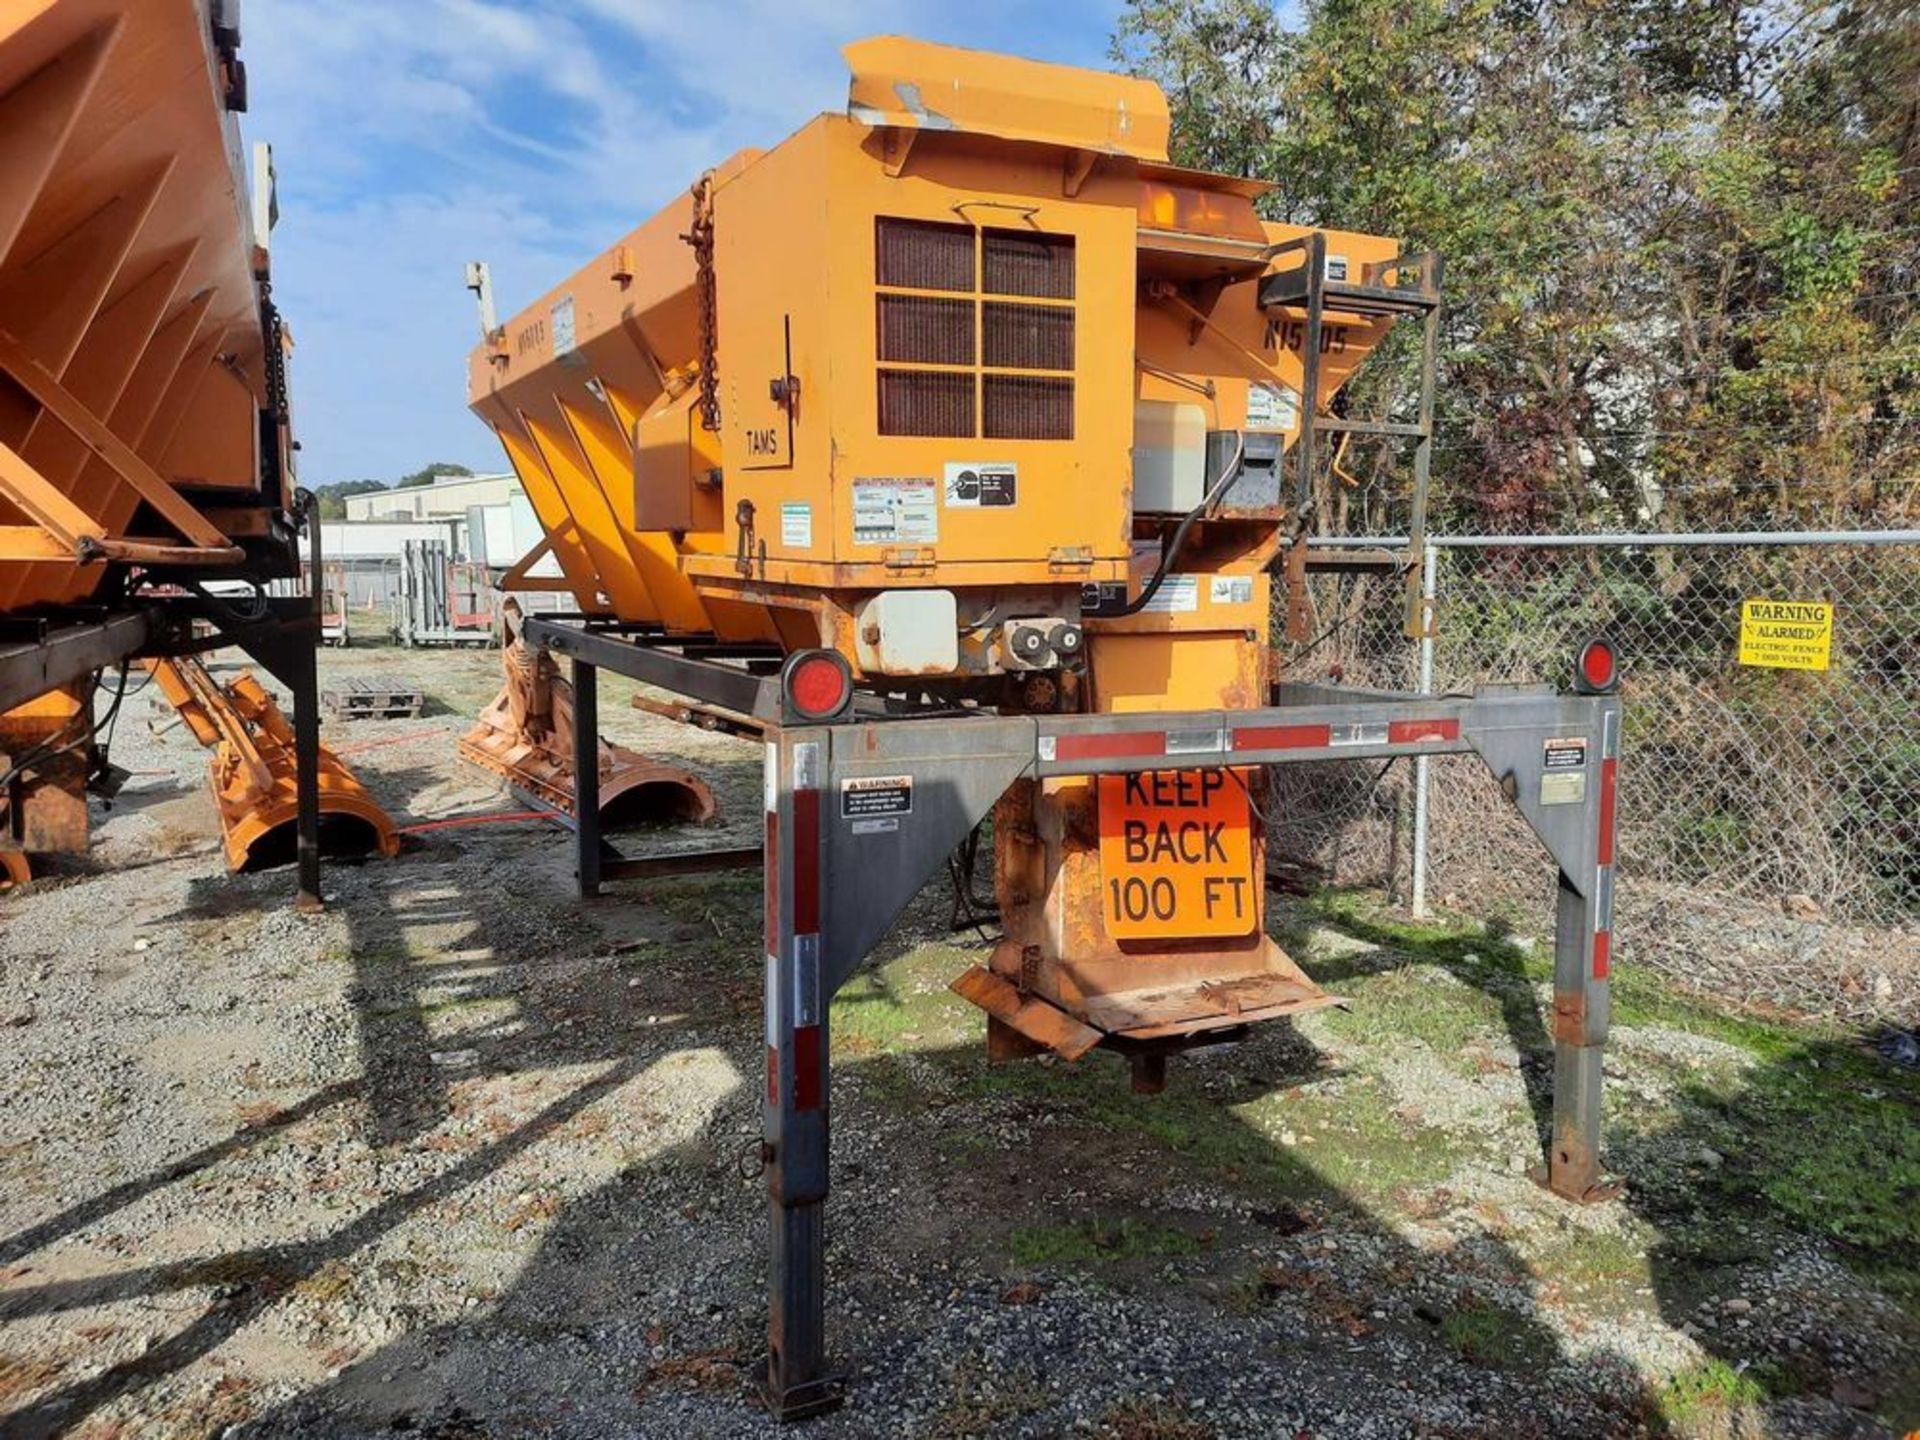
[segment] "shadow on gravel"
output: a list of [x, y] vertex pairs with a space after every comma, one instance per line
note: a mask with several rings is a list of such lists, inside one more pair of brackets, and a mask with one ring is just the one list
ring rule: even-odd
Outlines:
[[[883, 970], [940, 935], [946, 897], [923, 897], [835, 1006], [837, 1143], [829, 1276], [830, 1351], [849, 1369], [864, 1369], [853, 1406], [805, 1433], [837, 1435], [1049, 1436], [1067, 1429], [1069, 1399], [1126, 1420], [1143, 1377], [1102, 1355], [1093, 1335], [1126, 1324], [1125, 1305], [1166, 1305], [1174, 1380], [1204, 1386], [1230, 1371], [1249, 1378], [1277, 1416], [1350, 1414], [1412, 1429], [1421, 1393], [1458, 1394], [1459, 1425], [1420, 1433], [1593, 1436], [1643, 1434], [1655, 1404], [1623, 1360], [1570, 1357], [1535, 1308], [1541, 1286], [1522, 1257], [1485, 1225], [1438, 1252], [1418, 1247], [1375, 1211], [1388, 1188], [1418, 1209], [1447, 1170], [1375, 1112], [1382, 1174], [1353, 1184], [1241, 1116], [1246, 1105], [1342, 1075], [1291, 1026], [1267, 1026], [1247, 1045], [1186, 1060], [1163, 1096], [1132, 1095], [1122, 1063], [1103, 1054], [1082, 1065], [989, 1065], [977, 1035], [931, 1046], [921, 1018], [938, 976], [899, 986]], [[704, 1153], [638, 1165], [561, 1213], [511, 1291], [468, 1319], [404, 1337], [239, 1433], [252, 1437], [401, 1432], [440, 1436], [756, 1434], [765, 1426], [749, 1394], [764, 1316], [764, 1195], [757, 1185], [724, 1189], [723, 1213], [677, 1234], [657, 1195], [662, 1164], [713, 1165], [729, 1144], [718, 1135]], [[720, 1030], [685, 1039], [729, 1047], [744, 1074], [757, 1058], [757, 983]], [[1029, 1357], [987, 1383], [1027, 1400], [974, 1402], [964, 1376], [994, 1363], [989, 1352]], [[1243, 1201], [1214, 1218], [1173, 1196], [1209, 1184]], [[714, 955], [688, 982], [738, 986], [749, 965]], [[982, 1311], [957, 1310], [946, 1287], [983, 1275]], [[1118, 1302], [1053, 1291], [1076, 1274], [1112, 1290]], [[1201, 1438], [1215, 1431], [1199, 1425], [1115, 1432]], [[689, 892], [664, 884], [648, 900], [673, 906]], [[1055, 1326], [1088, 1331], [1084, 1347], [1063, 1343]], [[1031, 1388], [1048, 1371], [1067, 1393]]]
[[[1231, 1382], [1277, 1416], [1314, 1418], [1343, 1413], [1381, 1433], [1579, 1437], [1649, 1434], [1670, 1402], [1601, 1345], [1571, 1354], [1544, 1315], [1569, 1277], [1530, 1264], [1480, 1208], [1462, 1213], [1445, 1192], [1457, 1161], [1289, 1026], [1266, 1026], [1244, 1045], [1183, 1060], [1163, 1096], [1133, 1096], [1120, 1063], [988, 1065], [971, 1010], [954, 1019], [941, 978], [960, 969], [937, 888], [922, 896], [834, 1007], [836, 1143], [829, 1346], [870, 1399], [810, 1429], [824, 1437], [910, 1433], [877, 1403], [905, 1404], [940, 1436], [1052, 1435], [1067, 1427], [1061, 1391], [1120, 1416], [1144, 1378], [1102, 1338], [1151, 1304], [1167, 1333], [1159, 1374], [1195, 1388]], [[206, 1314], [143, 1356], [62, 1388], [0, 1421], [7, 1437], [51, 1436], [207, 1354], [330, 1260], [348, 1263], [397, 1224], [471, 1187], [634, 1078], [653, 1059], [712, 1046], [752, 1075], [760, 1049], [757, 878], [668, 882], [581, 908], [552, 893], [512, 931], [515, 895], [479, 886], [453, 855], [429, 852], [384, 869], [350, 911], [372, 1142], [408, 1147], [448, 1113], [448, 1090], [422, 1003], [501, 1008], [461, 1034], [463, 1077], [597, 1063], [606, 1067], [511, 1132], [316, 1240], [11, 1291], [0, 1318], [74, 1310], [119, 1298], [218, 1285]], [[715, 1114], [699, 1142], [651, 1156], [559, 1213], [510, 1291], [459, 1321], [408, 1333], [234, 1435], [402, 1433], [458, 1437], [759, 1433], [746, 1382], [764, 1319], [764, 1193], [723, 1175], [751, 1119], [745, 1097]], [[1661, 1230], [1644, 1272], [1669, 1323], [1679, 1326], [1736, 1266], [1764, 1261], [1778, 1238], [1815, 1237], [1911, 1304], [1918, 1176], [1916, 1100], [1843, 1046], [1794, 1045], [1764, 1056], [1734, 1084], [1687, 1091], [1678, 1125], [1644, 1128], [1609, 1119], [1609, 1160], [1633, 1182], [1626, 1204]], [[1734, 1325], [1702, 1339], [1731, 1379], [1709, 1374], [1687, 1405], [1811, 1396], [1844, 1377], [1893, 1409], [1904, 1404], [1884, 1366], [1912, 1349], [1803, 1347], [1791, 1365]], [[1550, 1047], [1520, 951], [1483, 937], [1425, 951], [1381, 930], [1375, 955], [1310, 966], [1322, 984], [1422, 959], [1492, 993], [1525, 1065], [1537, 1119]], [[62, 1214], [5, 1244], [15, 1258], [254, 1142], [255, 1129]], [[565, 969], [564, 955], [609, 944], [640, 913], [659, 922], [633, 969]], [[356, 1093], [351, 1085], [321, 1093], [258, 1129], [284, 1129]], [[1410, 1228], [1446, 1213], [1470, 1215], [1443, 1244], [1413, 1242]], [[1803, 1433], [1885, 1434], [1826, 1408]], [[1322, 1132], [1316, 1146], [1287, 1143], [1273, 1126], [1298, 1114]], [[986, 1402], [965, 1376], [1021, 1356]], [[663, 1180], [702, 1188], [697, 1216], [661, 1199]], [[1569, 1263], [1598, 1266], [1573, 1212], [1567, 1217]], [[407, 926], [442, 929], [432, 955], [408, 951]], [[1430, 1427], [1418, 1407], [1442, 1396], [1457, 1419]], [[1208, 1186], [1234, 1201], [1210, 1213], [1189, 1197]], [[563, 885], [560, 859], [517, 885]], [[460, 958], [493, 940], [505, 962]]]
[[[191, 1180], [203, 1171], [302, 1122], [358, 1094], [359, 1086], [350, 1082], [328, 1086], [294, 1106], [279, 1111], [220, 1142], [205, 1147], [140, 1179], [128, 1181], [0, 1241], [0, 1267], [11, 1265], [27, 1255], [73, 1234], [167, 1186]], [[0, 1304], [0, 1314], [14, 1313], [10, 1308]]]
[[135, 1296], [156, 1295], [189, 1287], [218, 1286], [216, 1300], [200, 1319], [133, 1360], [118, 1364], [3, 1417], [8, 1440], [38, 1440], [66, 1433], [101, 1405], [178, 1370], [216, 1347], [330, 1260], [349, 1258], [410, 1216], [473, 1185], [514, 1156], [530, 1148], [639, 1071], [637, 1062], [618, 1063], [546, 1107], [525, 1125], [412, 1190], [389, 1197], [332, 1234], [316, 1241], [232, 1252], [206, 1259], [120, 1271], [100, 1278], [56, 1282], [9, 1292], [0, 1319], [74, 1310]]

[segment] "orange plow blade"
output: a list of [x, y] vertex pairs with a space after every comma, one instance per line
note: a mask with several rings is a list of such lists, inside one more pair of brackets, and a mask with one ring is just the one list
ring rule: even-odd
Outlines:
[[[571, 687], [545, 652], [530, 650], [517, 638], [518, 609], [509, 601], [508, 643], [502, 654], [507, 684], [457, 747], [461, 758], [501, 777], [516, 791], [534, 803], [572, 818], [577, 812], [574, 772], [574, 712]], [[717, 807], [709, 785], [687, 770], [653, 761], [601, 739], [598, 746], [601, 823], [606, 830], [642, 823], [703, 823], [715, 817]]]
[[[295, 860], [298, 812], [293, 728], [271, 696], [249, 671], [223, 688], [197, 659], [145, 661], [167, 697], [202, 744], [215, 751], [209, 766], [209, 784], [219, 813], [228, 868], [235, 872], [260, 870]], [[336, 857], [399, 853], [400, 839], [391, 819], [348, 767], [323, 745], [319, 753], [320, 840], [323, 853]]]
[[30, 864], [27, 857], [22, 851], [0, 851], [0, 894], [28, 884], [32, 877]]

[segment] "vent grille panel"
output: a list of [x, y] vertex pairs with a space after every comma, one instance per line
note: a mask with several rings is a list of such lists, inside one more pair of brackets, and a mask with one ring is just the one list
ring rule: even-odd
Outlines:
[[974, 307], [970, 300], [952, 300], [884, 294], [879, 297], [878, 359], [888, 362], [910, 362], [972, 366], [975, 362]]
[[974, 233], [971, 227], [883, 218], [877, 221], [877, 281], [885, 287], [972, 292], [975, 288]]
[[1041, 235], [1023, 231], [988, 230], [983, 233], [984, 291], [990, 294], [1066, 300], [1074, 299], [1074, 239], [1069, 236]]
[[1074, 312], [1071, 308], [986, 302], [983, 319], [985, 365], [996, 367], [1066, 371], [1073, 370], [1075, 353]]
[[975, 415], [975, 375], [946, 372], [883, 370], [879, 371], [879, 430], [882, 435], [967, 438], [977, 435]]
[[985, 438], [1044, 440], [1065, 440], [1073, 438], [1074, 383], [1068, 378], [991, 375], [984, 376]]

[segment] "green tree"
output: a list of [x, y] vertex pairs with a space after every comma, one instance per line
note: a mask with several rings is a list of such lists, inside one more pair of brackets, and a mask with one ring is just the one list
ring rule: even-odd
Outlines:
[[352, 496], [385, 491], [389, 488], [384, 482], [366, 479], [317, 486], [314, 492], [321, 520], [344, 520], [347, 514], [346, 499]]
[[[1448, 302], [1435, 475], [1444, 518], [1473, 528], [1910, 522], [1920, 493], [1920, 214], [1920, 12], [1891, 0], [1846, 4], [1706, 0], [1309, 0], [1289, 32], [1263, 0], [1131, 0], [1115, 34], [1115, 55], [1169, 92], [1179, 161], [1273, 179], [1275, 218], [1384, 233], [1446, 256]], [[1346, 525], [1391, 529], [1403, 516], [1405, 466], [1380, 445], [1346, 466], [1369, 481]], [[1411, 370], [1390, 351], [1355, 385], [1355, 405], [1406, 406]]]
[[462, 465], [445, 462], [434, 462], [420, 470], [407, 475], [395, 482], [394, 488], [415, 488], [431, 485], [438, 479], [445, 477], [471, 477], [474, 472]]

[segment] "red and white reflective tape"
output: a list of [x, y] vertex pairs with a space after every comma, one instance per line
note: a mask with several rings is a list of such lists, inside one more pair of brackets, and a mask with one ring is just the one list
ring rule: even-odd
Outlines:
[[[803, 742], [793, 746], [788, 845], [791, 857], [783, 860], [781, 848], [779, 746], [768, 745], [764, 786], [765, 826], [765, 913], [767, 1100], [772, 1106], [780, 1104], [780, 1060], [783, 1047], [790, 1055], [793, 1068], [793, 1108], [798, 1112], [818, 1111], [825, 1103], [824, 1023], [820, 957], [821, 893], [821, 756], [818, 742]], [[791, 917], [790, 940], [782, 947], [782, 905]]]
[[1039, 738], [1039, 758], [1048, 763], [1133, 758], [1180, 757], [1232, 753], [1458, 742], [1462, 722], [1454, 716], [1328, 724], [1283, 724], [1183, 730], [1065, 734]]
[[1591, 955], [1591, 977], [1596, 982], [1607, 981], [1610, 974], [1611, 934], [1614, 905], [1614, 875], [1617, 777], [1619, 742], [1619, 712], [1611, 709], [1604, 715], [1599, 786], [1599, 815], [1596, 842], [1596, 874], [1593, 896], [1594, 930]]

